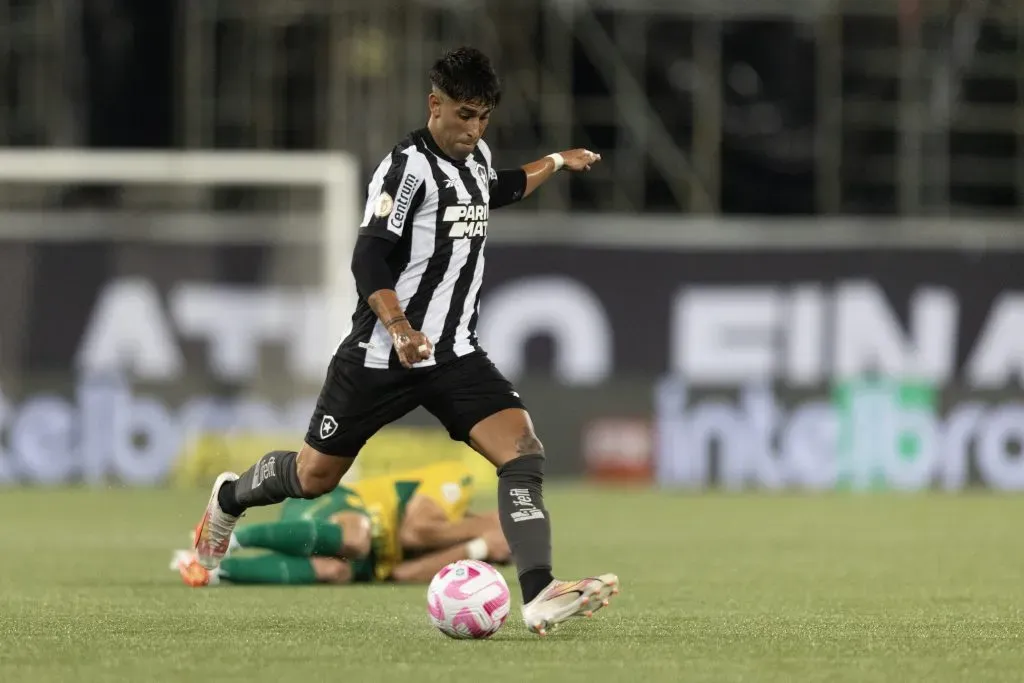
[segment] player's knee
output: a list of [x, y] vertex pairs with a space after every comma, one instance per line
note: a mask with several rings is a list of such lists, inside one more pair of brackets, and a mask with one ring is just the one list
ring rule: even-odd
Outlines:
[[497, 469], [497, 473], [499, 477], [510, 477], [515, 478], [521, 476], [539, 479], [543, 478], [544, 468], [544, 455], [542, 451], [537, 453], [525, 453], [517, 456], [509, 460]]
[[492, 462], [496, 462], [502, 467], [507, 465], [513, 461], [522, 458], [529, 458], [542, 461], [545, 455], [544, 446], [538, 437], [530, 429], [527, 432], [519, 437], [505, 449], [500, 452], [493, 454]]
[[532, 428], [527, 427], [519, 437], [515, 440], [515, 456], [536, 455], [543, 457], [544, 453], [544, 448], [542, 443]]
[[371, 548], [371, 534], [368, 527], [355, 529], [350, 533], [346, 530], [343, 543], [343, 553], [346, 557], [354, 559], [362, 559], [369, 555]]
[[539, 462], [538, 467], [543, 467], [544, 457], [544, 445], [532, 430], [527, 430], [525, 433], [515, 440], [515, 445], [512, 450], [504, 454], [499, 460], [502, 464], [502, 467], [507, 467], [518, 460], [524, 462], [518, 464], [521, 465], [526, 462]]
[[306, 445], [298, 454], [297, 461], [297, 477], [304, 498], [315, 498], [330, 492], [336, 487], [350, 466], [352, 459], [325, 455]]
[[544, 447], [542, 443], [535, 434], [530, 433], [517, 440], [516, 447], [516, 456], [533, 455], [544, 457]]
[[346, 584], [351, 582], [352, 578], [352, 572], [350, 566], [345, 562], [339, 559], [323, 557], [316, 557], [311, 559], [316, 577], [318, 582], [332, 584]]
[[317, 476], [308, 474], [304, 476], [300, 474], [299, 481], [304, 498], [310, 499], [319, 497], [328, 493], [338, 486], [340, 479], [333, 479], [329, 477]]

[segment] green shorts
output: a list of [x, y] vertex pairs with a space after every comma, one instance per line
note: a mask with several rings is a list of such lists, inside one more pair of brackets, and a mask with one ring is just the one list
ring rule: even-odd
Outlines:
[[[287, 499], [282, 505], [280, 521], [314, 520], [326, 521], [336, 514], [343, 512], [354, 512], [370, 517], [361, 498], [354, 490], [340, 485], [331, 492], [314, 499]], [[353, 571], [353, 582], [371, 582], [375, 575], [375, 559], [373, 551], [367, 557], [360, 560], [350, 561]]]

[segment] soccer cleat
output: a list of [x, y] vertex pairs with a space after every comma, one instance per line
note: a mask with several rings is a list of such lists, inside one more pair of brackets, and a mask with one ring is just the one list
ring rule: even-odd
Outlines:
[[[243, 547], [237, 539], [235, 532], [232, 532], [230, 536], [228, 548], [225, 554], [225, 558], [229, 556], [234, 552], [241, 550]], [[188, 532], [189, 543], [195, 548], [196, 543], [198, 528], [197, 526]]]
[[552, 627], [573, 617], [581, 616], [590, 617], [596, 611], [609, 604], [610, 597], [619, 593], [619, 580], [615, 574], [606, 574], [573, 582], [553, 580], [537, 597], [522, 607], [523, 619], [529, 629], [544, 637]]
[[228, 551], [233, 530], [239, 518], [226, 514], [221, 508], [218, 501], [218, 493], [225, 482], [238, 480], [238, 475], [229, 472], [225, 472], [218, 476], [214, 484], [209, 502], [203, 517], [196, 528], [194, 547], [199, 565], [209, 570], [215, 569]]
[[172, 561], [172, 568], [177, 570], [186, 585], [196, 588], [219, 584], [219, 575], [217, 570], [208, 570], [200, 564], [194, 551], [176, 551]]

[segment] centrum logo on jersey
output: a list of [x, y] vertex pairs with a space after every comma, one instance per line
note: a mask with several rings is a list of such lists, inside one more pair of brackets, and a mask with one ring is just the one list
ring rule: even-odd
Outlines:
[[405, 176], [397, 194], [391, 219], [392, 226], [400, 231], [404, 226], [407, 214], [411, 205], [412, 199], [419, 184], [419, 178], [413, 174], [410, 173]]
[[485, 204], [460, 204], [447, 207], [443, 215], [442, 220], [447, 223], [452, 223], [448, 236], [454, 239], [480, 237], [486, 237], [489, 213], [489, 207]]

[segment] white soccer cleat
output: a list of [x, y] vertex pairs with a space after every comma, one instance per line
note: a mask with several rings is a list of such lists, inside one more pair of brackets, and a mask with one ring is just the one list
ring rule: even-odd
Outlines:
[[[231, 532], [228, 548], [225, 557], [229, 557], [232, 553], [243, 549], [243, 547], [237, 539], [236, 532]], [[196, 543], [198, 527], [188, 532], [189, 543], [194, 547]]]
[[194, 546], [198, 563], [206, 569], [211, 570], [217, 568], [221, 560], [228, 551], [232, 534], [239, 518], [229, 515], [222, 510], [218, 501], [218, 493], [225, 482], [238, 480], [238, 475], [229, 472], [225, 472], [218, 476], [213, 486], [212, 492], [204, 515], [196, 528]]
[[559, 623], [578, 616], [589, 617], [603, 607], [608, 605], [611, 597], [619, 593], [619, 580], [615, 574], [606, 574], [596, 577], [583, 579], [578, 581], [553, 581], [533, 600], [521, 608], [524, 621], [530, 630], [542, 636], [547, 635], [548, 630]]

